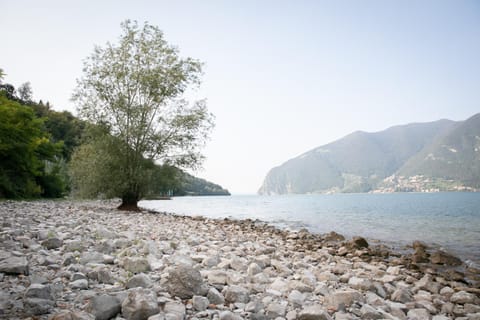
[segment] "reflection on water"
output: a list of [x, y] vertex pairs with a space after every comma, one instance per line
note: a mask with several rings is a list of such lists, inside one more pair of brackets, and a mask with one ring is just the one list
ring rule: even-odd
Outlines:
[[283, 228], [298, 229], [304, 227], [313, 232], [324, 233], [332, 230], [347, 236], [361, 235], [369, 238], [402, 244], [411, 243], [414, 239], [441, 246], [456, 253], [465, 258], [480, 262], [480, 193], [433, 193], [429, 194], [413, 193], [398, 193], [396, 194], [347, 194], [325, 195], [247, 196], [215, 197], [181, 197], [168, 201], [143, 201], [139, 204], [146, 208], [186, 215], [200, 215], [213, 218], [259, 219]]

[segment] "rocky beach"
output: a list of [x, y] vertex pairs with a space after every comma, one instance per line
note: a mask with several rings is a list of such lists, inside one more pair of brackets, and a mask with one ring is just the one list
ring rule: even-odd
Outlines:
[[447, 253], [429, 248], [427, 244], [416, 242], [405, 252], [396, 252], [383, 244], [358, 237], [347, 239], [334, 232], [322, 235], [312, 234], [305, 230], [291, 231], [278, 229], [258, 220], [219, 220], [145, 211], [139, 213], [117, 211], [117, 201], [93, 201], [87, 202], [65, 201], [0, 201], [0, 319], [53, 319], [57, 320], [96, 319], [158, 320], [163, 319], [279, 319], [431, 319], [436, 320], [451, 319], [480, 320], [480, 271]]

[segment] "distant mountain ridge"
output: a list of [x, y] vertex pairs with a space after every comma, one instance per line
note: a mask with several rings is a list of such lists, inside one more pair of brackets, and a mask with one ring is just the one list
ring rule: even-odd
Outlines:
[[259, 190], [259, 194], [288, 194], [354, 192], [434, 191], [463, 190], [475, 190], [480, 188], [480, 113], [464, 121], [441, 120], [425, 123], [417, 123], [395, 126], [379, 132], [370, 133], [357, 131], [331, 143], [316, 148], [288, 161], [281, 165], [270, 170]]

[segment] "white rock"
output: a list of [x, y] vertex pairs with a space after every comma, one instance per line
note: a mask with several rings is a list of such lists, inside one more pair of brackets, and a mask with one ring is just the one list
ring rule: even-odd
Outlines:
[[305, 296], [300, 292], [297, 290], [292, 290], [290, 294], [288, 296], [288, 301], [293, 304], [293, 305], [298, 307], [303, 305], [305, 300]]
[[193, 306], [194, 309], [198, 311], [202, 311], [206, 310], [209, 304], [209, 300], [205, 297], [201, 296], [193, 296], [192, 302]]
[[300, 312], [298, 316], [298, 320], [333, 320], [327, 312], [323, 309], [321, 305], [311, 305], [303, 308]]
[[470, 303], [474, 303], [475, 299], [475, 295], [472, 294], [464, 291], [460, 291], [455, 293], [450, 297], [450, 301], [453, 303], [462, 304]]
[[412, 309], [408, 311], [407, 316], [408, 319], [411, 320], [427, 320], [431, 319], [431, 315], [430, 314], [426, 309], [416, 308], [417, 309]]

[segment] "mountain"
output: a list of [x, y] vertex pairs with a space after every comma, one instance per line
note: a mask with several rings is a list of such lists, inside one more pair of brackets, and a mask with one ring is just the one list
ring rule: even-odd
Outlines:
[[426, 123], [416, 123], [392, 127], [383, 131], [372, 133], [357, 131], [329, 144], [313, 149], [269, 171], [259, 191], [260, 194], [320, 193], [343, 192], [396, 191], [423, 191], [432, 189], [479, 188], [480, 174], [480, 113], [462, 122], [444, 120]]

